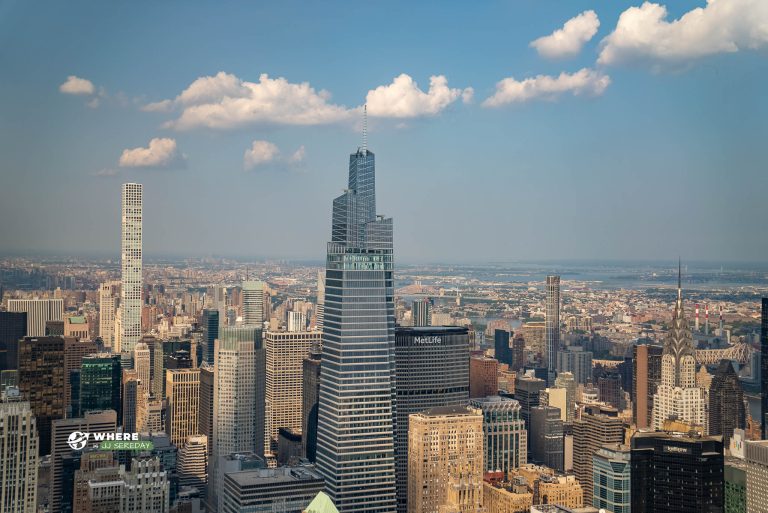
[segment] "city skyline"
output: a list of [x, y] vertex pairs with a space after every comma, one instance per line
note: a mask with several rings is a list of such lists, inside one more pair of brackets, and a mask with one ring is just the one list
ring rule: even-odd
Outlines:
[[[765, 63], [766, 36], [753, 28], [768, 15], [766, 6], [752, 0], [731, 0], [743, 8], [732, 11], [695, 1], [672, 5], [597, 2], [580, 6], [488, 3], [468, 11], [459, 4], [378, 7], [335, 3], [322, 7], [229, 5], [220, 12], [198, 3], [179, 13], [169, 3], [147, 20], [132, 7], [94, 8], [86, 30], [66, 33], [68, 45], [34, 45], [65, 36], [54, 20], [71, 19], [78, 9], [52, 4], [42, 12], [17, 4], [4, 7], [2, 42], [25, 49], [0, 56], [9, 78], [0, 105], [6, 114], [0, 124], [11, 136], [1, 142], [5, 186], [0, 193], [0, 215], [26, 220], [23, 229], [10, 222], [0, 227], [0, 248], [7, 253], [114, 253], [119, 241], [110, 227], [119, 215], [112, 200], [115, 188], [125, 182], [145, 183], [146, 254], [217, 255], [321, 260], [328, 208], [323, 199], [337, 194], [343, 165], [336, 156], [348, 150], [350, 140], [361, 140], [361, 105], [369, 104], [371, 147], [386, 157], [380, 164], [381, 211], [398, 218], [398, 259], [412, 262], [555, 259], [661, 259], [669, 251], [713, 260], [758, 261], [767, 249], [758, 207], [765, 180], [759, 170], [768, 104], [755, 87], [768, 72]], [[670, 48], [670, 56], [648, 41], [631, 50], [625, 28], [631, 20]], [[471, 234], [484, 241], [482, 254], [449, 241]], [[268, 224], [250, 222], [288, 203], [293, 206]], [[60, 215], [58, 203], [37, 200], [57, 193], [66, 197], [69, 216]], [[141, 22], [146, 39], [126, 46], [124, 38]], [[550, 36], [562, 29], [568, 44], [558, 48]], [[679, 232], [665, 230], [668, 218], [678, 219]], [[292, 39], [287, 41], [279, 28], [290, 23]], [[43, 57], [56, 61], [53, 66], [33, 67]], [[165, 55], [175, 55], [173, 70], [169, 72]], [[188, 17], [205, 20], [184, 28]], [[172, 38], [166, 26], [178, 17]], [[682, 37], [692, 26], [700, 36]], [[212, 37], [197, 40], [200, 27]], [[643, 194], [644, 183], [660, 184]], [[423, 25], [430, 16], [440, 23]]]

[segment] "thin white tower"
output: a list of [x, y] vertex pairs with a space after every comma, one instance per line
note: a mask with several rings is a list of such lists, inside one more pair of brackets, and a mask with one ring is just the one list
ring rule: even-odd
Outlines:
[[122, 184], [122, 223], [121, 246], [121, 267], [122, 273], [121, 300], [120, 304], [122, 332], [120, 338], [120, 351], [131, 354], [142, 333], [141, 322], [142, 296], [142, 235], [143, 185], [134, 183]]

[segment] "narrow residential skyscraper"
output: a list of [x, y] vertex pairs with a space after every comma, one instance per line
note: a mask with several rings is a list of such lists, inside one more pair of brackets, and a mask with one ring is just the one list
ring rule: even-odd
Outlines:
[[392, 513], [395, 509], [395, 481], [393, 411], [394, 385], [393, 381], [395, 328], [393, 270], [392, 219], [376, 215], [374, 154], [364, 147], [350, 155], [348, 189], [333, 201], [331, 242], [327, 245], [326, 283], [324, 308], [322, 368], [320, 378], [317, 465], [326, 482], [326, 491], [341, 512]]
[[768, 422], [765, 421], [768, 416], [768, 298], [762, 298], [761, 313], [761, 321], [760, 344], [761, 354], [760, 358], [761, 364], [761, 413], [762, 439], [768, 438]]
[[549, 275], [546, 279], [546, 308], [545, 312], [546, 364], [549, 376], [548, 382], [549, 386], [553, 384], [557, 366], [557, 353], [560, 347], [560, 276], [556, 275]]
[[143, 185], [134, 183], [127, 183], [122, 186], [121, 277], [120, 308], [120, 321], [121, 325], [120, 346], [115, 351], [132, 353], [135, 345], [141, 337], [142, 281], [142, 235]]

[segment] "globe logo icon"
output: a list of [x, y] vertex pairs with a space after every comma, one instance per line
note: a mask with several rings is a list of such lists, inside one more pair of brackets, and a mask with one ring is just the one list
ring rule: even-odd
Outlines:
[[74, 450], [82, 450], [86, 445], [90, 434], [77, 431], [70, 433], [68, 440], [68, 445]]

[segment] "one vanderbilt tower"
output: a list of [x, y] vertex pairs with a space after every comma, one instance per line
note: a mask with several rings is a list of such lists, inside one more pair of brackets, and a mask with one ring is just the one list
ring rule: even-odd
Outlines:
[[365, 129], [363, 146], [350, 156], [348, 189], [333, 202], [331, 242], [327, 244], [327, 255], [322, 357], [319, 398], [317, 446], [317, 467], [325, 478], [327, 491], [340, 512], [393, 513], [396, 509], [393, 427], [393, 380], [395, 325], [393, 294], [393, 250], [392, 219], [376, 215], [374, 154], [367, 149]]

